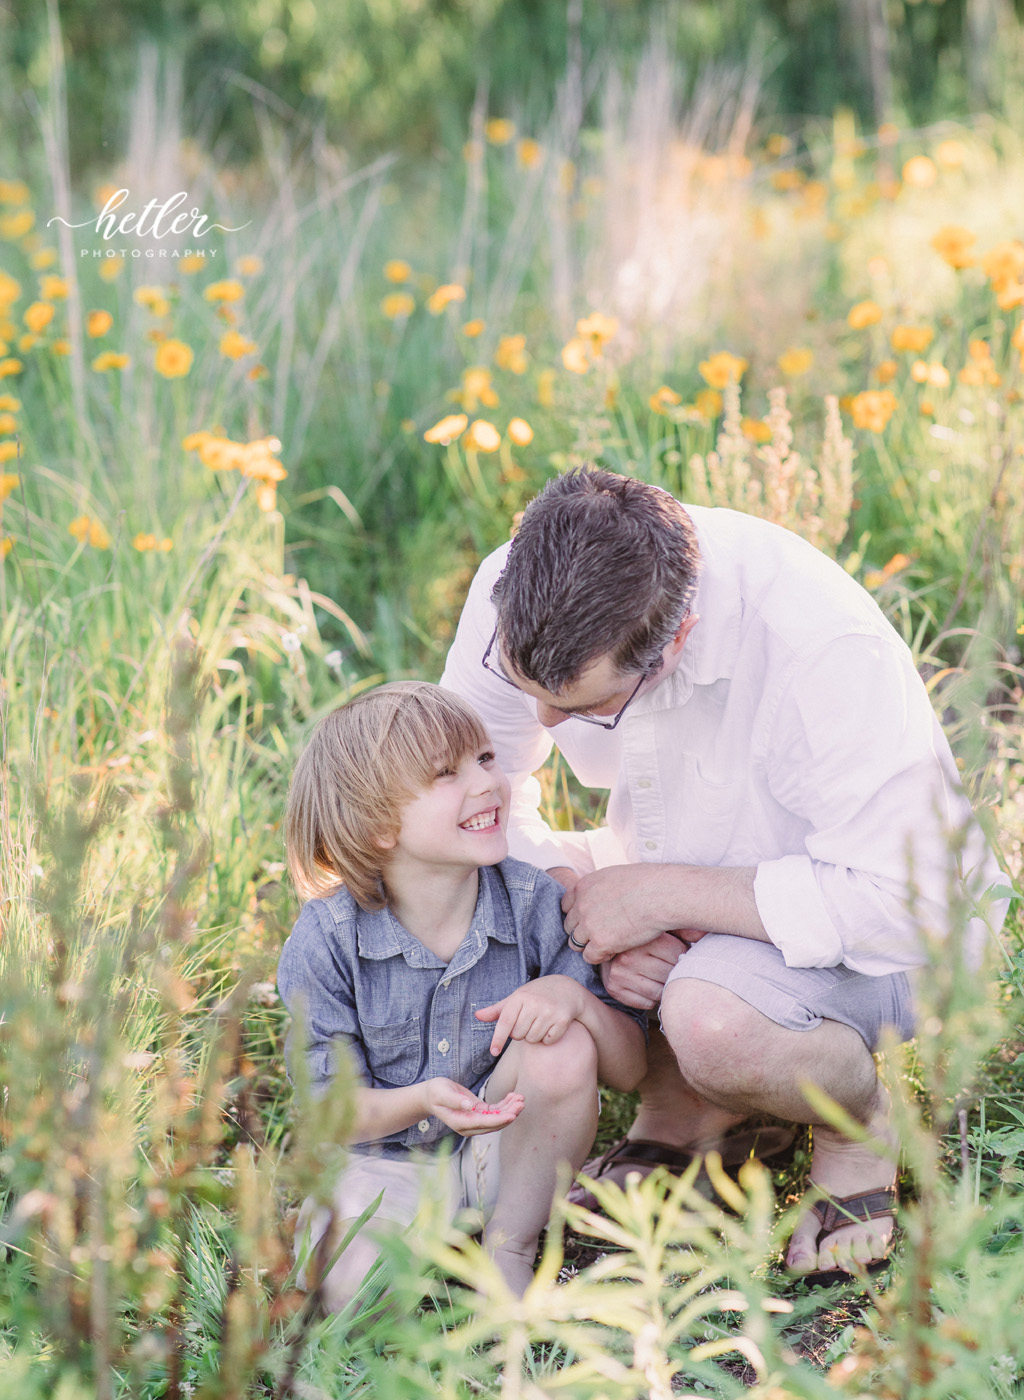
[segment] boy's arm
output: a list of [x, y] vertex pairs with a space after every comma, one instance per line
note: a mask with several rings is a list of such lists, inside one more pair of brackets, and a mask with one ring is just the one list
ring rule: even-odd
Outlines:
[[497, 1056], [510, 1038], [538, 1044], [556, 1045], [572, 1021], [579, 1021], [590, 1033], [597, 1051], [599, 1080], [613, 1088], [626, 1091], [635, 1088], [646, 1071], [646, 1047], [643, 1029], [628, 1011], [614, 1008], [569, 976], [554, 974], [532, 980], [498, 1002], [475, 1013], [479, 1020], [496, 1022], [490, 1049]]

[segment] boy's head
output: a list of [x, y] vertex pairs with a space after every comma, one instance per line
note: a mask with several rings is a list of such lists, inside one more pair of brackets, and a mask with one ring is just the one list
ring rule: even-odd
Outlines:
[[364, 909], [384, 906], [383, 871], [400, 830], [402, 808], [434, 782], [439, 767], [457, 767], [467, 754], [490, 746], [486, 731], [475, 711], [455, 694], [425, 682], [399, 682], [372, 689], [321, 719], [298, 762], [290, 789], [286, 817], [286, 841], [289, 869], [303, 898], [324, 897], [345, 886]]

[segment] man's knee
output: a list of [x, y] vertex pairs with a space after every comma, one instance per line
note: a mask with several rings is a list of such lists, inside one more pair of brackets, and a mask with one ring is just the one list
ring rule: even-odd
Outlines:
[[759, 1081], [764, 1069], [763, 1040], [772, 1023], [735, 994], [712, 983], [689, 979], [677, 979], [666, 987], [661, 1006], [661, 1018], [664, 1034], [675, 1055], [684, 1078], [693, 1088], [713, 1102], [717, 1093], [728, 1093], [738, 1086], [751, 1090]]

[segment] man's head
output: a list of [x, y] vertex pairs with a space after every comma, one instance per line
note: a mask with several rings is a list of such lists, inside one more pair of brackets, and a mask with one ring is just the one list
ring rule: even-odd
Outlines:
[[383, 874], [401, 830], [403, 808], [434, 784], [440, 769], [458, 769], [468, 754], [477, 755], [491, 746], [485, 728], [474, 710], [457, 696], [432, 684], [402, 681], [368, 691], [320, 720], [297, 764], [289, 792], [285, 833], [289, 867], [299, 893], [305, 898], [328, 896], [344, 885], [363, 908], [372, 909], [384, 906]]
[[525, 512], [506, 565], [493, 590], [501, 654], [516, 675], [554, 695], [561, 694], [603, 657], [621, 677], [651, 676], [661, 668], [664, 649], [676, 637], [694, 599], [699, 571], [699, 552], [690, 518], [668, 492], [607, 471], [583, 468], [551, 481]]

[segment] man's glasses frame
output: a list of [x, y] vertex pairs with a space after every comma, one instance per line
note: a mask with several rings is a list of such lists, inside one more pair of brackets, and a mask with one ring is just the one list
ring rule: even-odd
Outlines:
[[[610, 719], [578, 712], [569, 713], [565, 716], [610, 731], [616, 728], [629, 706], [637, 696], [649, 673], [645, 673], [641, 675], [635, 688], [615, 715]], [[491, 674], [496, 676], [521, 694], [525, 693], [500, 667], [500, 660], [497, 666], [491, 663], [490, 658], [495, 647], [497, 636], [496, 627], [481, 660], [482, 666]]]

